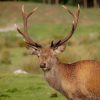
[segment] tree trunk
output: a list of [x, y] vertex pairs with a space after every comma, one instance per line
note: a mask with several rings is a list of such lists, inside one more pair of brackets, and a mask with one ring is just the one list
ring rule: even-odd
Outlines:
[[96, 9], [98, 6], [97, 0], [93, 0], [93, 4]]
[[87, 2], [87, 0], [84, 0], [84, 7], [87, 8], [88, 7]]
[[47, 3], [45, 2], [47, 1], [43, 0], [43, 3]]
[[51, 0], [47, 0], [49, 5], [50, 3], [51, 5]]
[[59, 4], [59, 0], [55, 0], [55, 3], [58, 4]]

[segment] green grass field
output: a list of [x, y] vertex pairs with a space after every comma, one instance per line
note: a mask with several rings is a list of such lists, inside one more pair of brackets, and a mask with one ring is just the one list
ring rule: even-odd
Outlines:
[[[24, 47], [24, 43], [22, 39], [17, 32], [13, 27], [15, 23], [20, 26], [22, 24], [21, 13], [21, 7], [24, 3], [26, 11], [30, 11], [33, 7], [38, 7], [38, 9], [36, 13], [30, 18], [29, 23], [29, 32], [33, 39], [38, 42], [41, 42], [43, 45], [48, 46], [52, 40], [57, 40], [62, 38], [70, 31], [71, 27], [72, 19], [68, 13], [67, 14], [66, 10], [61, 7], [62, 5], [57, 6], [53, 5], [38, 4], [34, 3], [16, 2], [0, 2], [0, 100], [65, 100], [65, 98], [54, 90], [50, 88], [43, 78], [43, 74], [39, 67], [38, 58], [35, 56], [28, 55], [28, 50]], [[81, 8], [80, 20], [79, 21], [78, 27], [75, 33], [68, 43], [66, 50], [64, 53], [58, 55], [59, 59], [63, 62], [70, 63], [80, 60], [89, 59], [100, 60], [100, 9], [87, 9]], [[13, 72], [18, 69], [22, 69], [30, 73], [31, 74], [23, 75], [17, 75], [13, 74]], [[67, 6], [72, 10], [78, 9], [75, 7]], [[52, 97], [52, 95], [57, 93], [57, 96]]]
[[[64, 97], [63, 97], [58, 93], [53, 90], [49, 87], [48, 87], [46, 82], [44, 81], [43, 77], [40, 76], [42, 75], [1, 75], [0, 78], [0, 100], [65, 100]], [[57, 96], [52, 96], [55, 94], [57, 94]]]

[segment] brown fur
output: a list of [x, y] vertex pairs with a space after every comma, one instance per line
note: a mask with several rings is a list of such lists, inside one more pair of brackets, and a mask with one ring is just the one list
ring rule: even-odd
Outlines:
[[[77, 67], [77, 71], [76, 69], [77, 75], [77, 79], [78, 79], [81, 84], [82, 82], [81, 88], [83, 84], [88, 93], [92, 94], [90, 95], [100, 96], [100, 88], [99, 90], [100, 86], [100, 83], [99, 85], [100, 81], [100, 62], [98, 61], [80, 61], [82, 62], [78, 62]], [[83, 92], [85, 92], [84, 90]]]
[[60, 92], [70, 100], [100, 100], [100, 61], [88, 60], [80, 61], [70, 64], [66, 64], [60, 63], [60, 62], [53, 53], [53, 51], [49, 49], [43, 49], [40, 54], [41, 55], [39, 59], [40, 59], [40, 63], [44, 63], [44, 62], [51, 68], [48, 70], [44, 70], [44, 73], [45, 77], [49, 84], [51, 86]]
[[60, 64], [59, 69], [59, 79], [61, 82], [61, 90], [59, 91], [63, 91], [62, 93], [67, 97], [68, 97], [74, 100], [100, 100], [100, 62], [94, 61], [90, 61], [86, 60], [88, 61], [81, 61], [71, 64]]

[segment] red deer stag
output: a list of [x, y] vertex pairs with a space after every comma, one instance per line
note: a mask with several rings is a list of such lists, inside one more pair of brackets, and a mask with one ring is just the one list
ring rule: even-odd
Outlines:
[[39, 44], [35, 42], [29, 37], [27, 27], [27, 22], [29, 17], [35, 12], [37, 8], [33, 9], [33, 11], [28, 14], [24, 12], [24, 6], [22, 6], [22, 12], [24, 28], [24, 32], [22, 32], [17, 26], [17, 31], [23, 36], [25, 40], [26, 46], [27, 47], [32, 50], [32, 54], [37, 55], [39, 59], [40, 67], [44, 72], [45, 79], [48, 81], [49, 85], [55, 89], [63, 94], [69, 100], [100, 100], [100, 61], [88, 60], [80, 61], [70, 64], [61, 63], [56, 56], [56, 54], [64, 51], [66, 46], [67, 41], [70, 39], [74, 32], [77, 26], [78, 20], [79, 19], [80, 9], [79, 4], [78, 6], [78, 10], [74, 13], [70, 11], [67, 7], [63, 6], [70, 14], [73, 18], [72, 28], [70, 33], [63, 39], [60, 40], [56, 42], [52, 41], [50, 46], [48, 48], [44, 48]]

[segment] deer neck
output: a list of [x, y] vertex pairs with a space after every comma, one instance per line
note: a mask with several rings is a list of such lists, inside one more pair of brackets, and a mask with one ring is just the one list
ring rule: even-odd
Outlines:
[[50, 86], [54, 88], [59, 91], [61, 90], [61, 82], [59, 72], [59, 70], [61, 66], [61, 64], [57, 58], [57, 62], [54, 64], [52, 64], [52, 69], [46, 72], [44, 72], [45, 79], [46, 79]]

